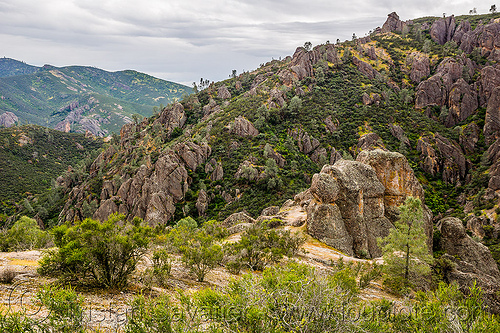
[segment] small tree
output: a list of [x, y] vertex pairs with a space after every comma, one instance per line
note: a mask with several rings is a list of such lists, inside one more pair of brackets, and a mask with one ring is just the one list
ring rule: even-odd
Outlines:
[[384, 270], [393, 277], [404, 277], [405, 286], [409, 286], [410, 273], [422, 276], [430, 272], [430, 265], [432, 258], [429, 254], [426, 242], [427, 237], [423, 225], [423, 211], [421, 202], [419, 198], [408, 197], [403, 205], [399, 206], [400, 214], [400, 220], [395, 222], [395, 227], [391, 229], [388, 236], [382, 239], [377, 240], [382, 249], [384, 261]]
[[497, 10], [496, 5], [494, 4], [492, 5], [491, 6], [489, 11], [493, 14], [495, 14]]

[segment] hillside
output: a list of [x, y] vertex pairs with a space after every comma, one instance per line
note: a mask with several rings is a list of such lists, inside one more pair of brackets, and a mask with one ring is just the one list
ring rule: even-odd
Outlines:
[[[54, 186], [57, 176], [68, 170], [70, 166], [76, 168], [82, 165], [86, 159], [90, 160], [97, 155], [97, 150], [103, 146], [102, 139], [86, 137], [82, 134], [72, 133], [66, 133], [33, 125], [0, 129], [0, 189], [0, 202], [2, 203], [1, 214], [12, 214], [15, 207], [14, 202], [18, 202], [29, 195], [40, 194]], [[49, 218], [48, 214], [44, 218]]]
[[32, 74], [37, 72], [41, 69], [35, 66], [29, 65], [23, 62], [17, 60], [3, 57], [5, 58], [0, 58], [0, 78], [14, 76], [19, 75]]
[[[478, 39], [480, 31], [483, 39], [500, 23], [482, 24], [471, 30], [464, 19], [460, 24], [453, 17], [445, 19], [430, 18], [403, 23], [392, 13], [385, 24], [370, 36], [343, 43], [319, 45], [309, 50], [299, 47], [293, 56], [280, 61], [275, 60], [252, 72], [215, 84], [200, 92], [164, 109], [161, 114], [122, 128], [120, 144], [109, 148], [94, 164], [100, 175], [94, 172], [80, 188], [93, 196], [86, 200], [95, 201], [101, 207], [108, 199], [103, 200], [100, 189], [89, 191], [89, 184], [102, 181], [113, 189], [109, 196], [116, 196], [114, 200], [123, 204], [122, 211], [145, 217], [150, 202], [140, 202], [132, 198], [125, 200], [124, 195], [138, 198], [146, 179], [157, 177], [166, 163], [177, 167], [180, 174], [163, 188], [150, 190], [164, 192], [170, 199], [163, 203], [163, 217], [155, 223], [168, 223], [185, 215], [198, 215], [202, 218], [223, 218], [233, 212], [244, 209], [255, 216], [266, 206], [280, 204], [306, 188], [312, 176], [326, 163], [333, 163], [340, 158], [354, 158], [359, 151], [377, 146], [402, 153], [408, 157], [426, 191], [426, 202], [435, 214], [451, 214], [464, 218], [473, 210], [479, 216], [484, 208], [491, 223], [495, 222], [495, 187], [486, 188], [493, 174], [488, 171], [494, 158], [486, 153], [497, 137], [495, 118], [488, 110], [488, 100], [497, 78], [495, 49], [487, 49], [492, 44]], [[71, 200], [73, 208], [62, 213], [64, 218], [78, 218], [78, 201]], [[125, 193], [130, 182], [137, 183], [135, 193]], [[452, 19], [455, 35], [445, 32]], [[492, 19], [492, 15], [482, 15], [483, 22]], [[458, 35], [468, 42], [460, 42]], [[111, 212], [119, 207], [111, 205]]]
[[131, 70], [115, 72], [109, 72], [93, 67], [74, 66], [59, 68], [47, 65], [32, 73], [26, 69], [23, 76], [19, 74], [24, 64], [7, 59], [0, 59], [0, 68], [4, 68], [3, 72], [17, 75], [0, 78], [0, 111], [5, 112], [13, 112], [17, 117], [19, 122], [41, 125], [68, 132], [82, 132], [89, 131], [95, 135], [106, 136], [118, 131], [125, 124], [132, 121], [133, 115], [150, 116], [158, 105], [167, 104], [191, 92], [191, 88], [175, 83], [158, 79], [148, 75]]

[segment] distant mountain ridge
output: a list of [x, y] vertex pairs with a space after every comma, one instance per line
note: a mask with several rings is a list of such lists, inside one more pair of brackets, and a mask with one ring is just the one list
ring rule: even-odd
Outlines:
[[123, 125], [132, 121], [133, 115], [151, 116], [154, 108], [173, 101], [191, 93], [192, 89], [184, 85], [156, 78], [146, 74], [131, 70], [111, 72], [93, 67], [79, 66], [58, 67], [47, 65], [40, 67], [31, 66], [19, 61], [7, 58], [0, 58], [0, 114], [11, 111], [19, 118], [19, 122], [42, 125], [67, 132], [84, 132], [89, 131], [96, 136], [106, 136], [118, 131]]
[[5, 58], [0, 58], [0, 78], [21, 75], [32, 74], [37, 72], [41, 70], [41, 68], [36, 66], [30, 65], [20, 61], [14, 59], [3, 57]]

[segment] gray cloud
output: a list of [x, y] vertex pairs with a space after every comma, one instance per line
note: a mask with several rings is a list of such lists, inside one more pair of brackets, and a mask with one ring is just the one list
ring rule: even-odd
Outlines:
[[465, 14], [475, 6], [479, 13], [487, 13], [489, 6], [480, 6], [471, 1], [354, 0], [348, 1], [310, 0], [285, 0], [281, 1], [257, 0], [48, 0], [41, 1], [25, 0], [0, 0], [0, 44], [4, 53], [0, 55], [14, 58], [38, 65], [49, 63], [59, 66], [76, 64], [97, 66], [109, 70], [134, 69], [167, 79], [188, 84], [202, 77], [217, 80], [225, 79], [232, 69], [250, 70], [271, 59], [293, 54], [295, 48], [307, 41], [317, 44], [329, 41], [350, 39], [353, 32], [360, 36], [372, 29], [383, 24], [388, 13], [395, 11], [404, 19], [426, 16], [441, 16], [444, 11], [448, 14]]

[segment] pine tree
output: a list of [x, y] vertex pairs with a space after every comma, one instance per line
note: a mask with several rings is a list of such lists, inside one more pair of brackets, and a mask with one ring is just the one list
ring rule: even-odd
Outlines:
[[404, 276], [404, 282], [406, 286], [410, 285], [410, 276], [424, 276], [430, 272], [430, 265], [432, 258], [428, 251], [426, 243], [427, 236], [426, 236], [423, 224], [423, 213], [422, 204], [419, 198], [408, 197], [403, 205], [399, 206], [400, 214], [400, 219], [394, 223], [395, 227], [391, 229], [388, 236], [382, 239], [378, 238], [378, 244], [382, 248], [384, 263], [384, 269], [391, 277], [399, 277]]

